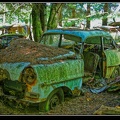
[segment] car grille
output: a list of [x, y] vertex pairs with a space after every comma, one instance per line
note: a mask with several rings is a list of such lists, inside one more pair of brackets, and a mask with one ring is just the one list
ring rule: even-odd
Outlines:
[[8, 80], [4, 80], [3, 87], [3, 93], [7, 95], [16, 96], [18, 98], [23, 98], [25, 93], [25, 89], [27, 88], [25, 83], [20, 82], [16, 80], [17, 81]]

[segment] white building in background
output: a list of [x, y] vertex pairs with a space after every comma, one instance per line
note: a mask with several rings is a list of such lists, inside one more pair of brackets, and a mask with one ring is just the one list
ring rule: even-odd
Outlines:
[[[102, 26], [102, 20], [101, 19], [97, 19], [95, 20], [91, 20], [90, 23], [90, 27], [92, 30], [93, 27]], [[108, 24], [112, 22], [114, 22], [113, 19], [109, 18], [108, 19]], [[116, 22], [120, 22], [120, 17], [116, 17], [115, 21], [116, 20]]]
[[[110, 14], [108, 16], [108, 24], [112, 22], [114, 22], [113, 19], [114, 16], [116, 22], [120, 22], [120, 2], [118, 6], [116, 9], [117, 10], [115, 10]], [[91, 28], [98, 26], [102, 26], [102, 19], [95, 19], [97, 20], [92, 20], [90, 24], [91, 24]], [[116, 15], [117, 15], [117, 16], [116, 17]]]

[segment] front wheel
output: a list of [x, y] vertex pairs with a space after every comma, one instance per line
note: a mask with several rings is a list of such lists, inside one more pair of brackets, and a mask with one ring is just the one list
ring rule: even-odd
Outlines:
[[61, 104], [64, 100], [64, 93], [62, 89], [63, 88], [59, 88], [55, 90], [54, 90], [48, 97], [46, 101], [39, 104], [39, 110], [43, 112], [48, 112], [50, 110], [54, 109], [57, 105]]
[[56, 106], [60, 104], [60, 100], [58, 95], [56, 94], [54, 95], [53, 96], [50, 100], [50, 106], [49, 104], [50, 109], [54, 109]]

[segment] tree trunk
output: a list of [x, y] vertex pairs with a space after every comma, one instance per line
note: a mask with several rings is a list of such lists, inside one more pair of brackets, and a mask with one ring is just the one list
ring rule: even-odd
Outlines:
[[47, 25], [47, 27], [48, 31], [50, 29], [57, 28], [57, 14], [60, 8], [63, 4], [59, 3], [52, 3], [51, 5], [50, 14]]
[[62, 27], [62, 6], [61, 6], [58, 12], [58, 25]]
[[40, 10], [41, 4], [39, 4], [33, 3], [32, 12], [32, 19], [33, 33], [33, 37], [35, 42], [38, 42], [39, 41], [42, 34], [42, 30], [40, 18]]
[[[72, 10], [72, 18], [75, 18], [76, 16], [76, 12], [74, 8]], [[72, 27], [76, 26], [75, 25], [75, 21], [72, 21]]]
[[41, 5], [40, 10], [40, 18], [42, 30], [44, 33], [46, 30], [46, 21], [47, 23], [46, 19], [47, 15], [46, 17], [46, 3], [41, 3], [40, 7]]
[[[107, 17], [104, 18], [104, 16], [102, 20], [102, 25], [107, 25], [107, 21], [108, 21]], [[105, 3], [104, 6], [104, 13], [108, 12], [109, 7], [108, 9], [108, 3]]]
[[[90, 3], [87, 3], [87, 11], [86, 16], [90, 15]], [[86, 28], [90, 28], [90, 21], [88, 17], [86, 20], [87, 21], [86, 24]]]
[[32, 23], [32, 14], [30, 14], [30, 30], [29, 39], [32, 40], [33, 40], [32, 27], [31, 29]]

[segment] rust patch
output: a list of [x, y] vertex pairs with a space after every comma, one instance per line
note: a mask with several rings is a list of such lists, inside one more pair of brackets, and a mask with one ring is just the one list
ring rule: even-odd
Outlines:
[[32, 85], [33, 87], [36, 83], [36, 80], [33, 80], [35, 81], [31, 84], [29, 84], [24, 81], [26, 83], [28, 92], [30, 92], [32, 88]]
[[75, 96], [79, 96], [81, 92], [76, 86], [73, 91], [72, 89], [72, 94]]
[[24, 69], [20, 76], [20, 81], [21, 81], [25, 83], [26, 83], [27, 87], [27, 90], [30, 91], [31, 91], [33, 85], [34, 87], [37, 81], [37, 77], [35, 73], [33, 68], [29, 67], [28, 67]]

